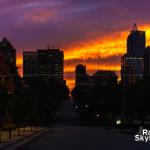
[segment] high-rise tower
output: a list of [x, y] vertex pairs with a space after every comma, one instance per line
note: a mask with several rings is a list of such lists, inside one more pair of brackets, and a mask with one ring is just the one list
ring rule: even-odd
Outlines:
[[131, 53], [136, 54], [140, 54], [138, 55], [142, 54], [143, 56], [144, 52], [144, 51], [146, 43], [145, 31], [139, 31], [137, 26], [135, 23], [133, 26], [133, 31], [132, 29], [127, 39], [127, 53], [129, 54], [133, 54]]
[[3, 39], [0, 43], [0, 49], [1, 53], [3, 53], [6, 58], [8, 64], [11, 65], [16, 66], [16, 50], [7, 38], [3, 38]]
[[143, 78], [144, 64], [144, 59], [143, 61], [145, 47], [146, 43], [145, 31], [142, 31], [138, 30], [137, 26], [138, 25], [134, 24], [133, 29], [130, 33], [127, 39], [127, 52], [126, 54], [122, 56], [121, 61], [121, 75], [122, 81], [125, 80], [126, 84], [131, 84], [135, 82], [136, 82], [137, 79], [141, 79]]
[[37, 52], [29, 51], [24, 51], [23, 54], [23, 75], [25, 78], [29, 78], [38, 76], [38, 67], [37, 56]]
[[50, 48], [46, 49], [42, 49], [38, 50], [35, 52], [24, 52], [23, 63], [23, 67], [24, 77], [29, 77], [37, 76], [46, 79], [54, 79], [58, 81], [58, 82], [62, 82], [64, 79], [64, 55], [63, 51], [60, 50], [55, 48]]

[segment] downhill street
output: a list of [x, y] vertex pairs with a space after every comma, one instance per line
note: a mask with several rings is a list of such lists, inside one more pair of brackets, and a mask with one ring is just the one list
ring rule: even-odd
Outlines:
[[73, 109], [72, 102], [64, 102], [64, 106], [62, 110], [58, 113], [58, 118], [56, 123], [50, 130], [50, 131], [45, 134], [38, 137], [27, 144], [17, 149], [20, 150], [149, 150], [150, 148], [150, 144], [146, 143], [135, 142], [134, 139], [134, 135], [124, 134], [120, 133], [118, 130], [112, 129], [114, 130], [109, 130], [104, 128], [98, 127], [90, 127], [84, 126], [79, 123], [77, 114], [73, 111]]

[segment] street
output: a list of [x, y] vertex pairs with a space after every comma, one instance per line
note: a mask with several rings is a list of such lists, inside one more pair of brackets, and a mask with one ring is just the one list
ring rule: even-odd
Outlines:
[[150, 148], [150, 144], [146, 143], [135, 142], [134, 139], [134, 135], [124, 134], [115, 129], [110, 130], [100, 127], [90, 127], [84, 126], [79, 123], [77, 114], [73, 111], [72, 104], [72, 102], [65, 102], [64, 105], [63, 109], [59, 112], [58, 113], [58, 120], [54, 126], [50, 129], [50, 131], [29, 142], [29, 143], [23, 146], [18, 148], [17, 150], [149, 150]]

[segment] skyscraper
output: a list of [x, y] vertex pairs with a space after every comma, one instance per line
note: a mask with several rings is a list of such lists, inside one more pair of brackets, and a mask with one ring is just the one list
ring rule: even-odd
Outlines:
[[0, 91], [6, 88], [6, 79], [7, 75], [9, 72], [9, 68], [6, 62], [6, 59], [4, 55], [0, 52]]
[[23, 54], [23, 75], [25, 78], [28, 77], [34, 77], [38, 76], [38, 67], [37, 56], [37, 52], [29, 51], [24, 51]]
[[63, 81], [64, 75], [63, 76], [64, 64], [64, 56], [63, 51], [61, 51], [58, 49], [49, 49], [49, 48], [46, 50], [39, 50], [37, 51], [38, 55], [38, 73], [40, 77], [56, 79], [58, 81]]
[[3, 38], [3, 39], [0, 43], [0, 90], [5, 91], [7, 91], [9, 93], [13, 93], [15, 88], [15, 79], [17, 79], [18, 75], [16, 64], [16, 51], [15, 49], [9, 41], [5, 38]]
[[0, 76], [1, 78], [4, 74], [5, 75], [9, 73], [9, 68], [6, 62], [6, 58], [0, 51]]
[[[127, 39], [127, 52], [126, 54], [122, 56], [121, 61], [121, 75], [122, 81], [125, 80], [126, 84], [131, 84], [135, 82], [137, 79], [141, 79], [143, 78], [144, 64], [144, 59], [143, 61], [145, 47], [146, 43], [145, 31], [139, 31], [136, 24], [134, 24], [133, 29], [130, 33]], [[136, 80], [135, 79], [136, 77]]]
[[5, 58], [6, 56], [7, 64], [8, 64], [12, 66], [16, 66], [16, 50], [13, 46], [9, 41], [7, 38], [3, 38], [3, 39], [0, 43], [0, 51], [3, 55], [4, 53]]
[[60, 82], [63, 81], [64, 75], [64, 56], [63, 51], [61, 51], [58, 49], [51, 49], [47, 48], [49, 49], [42, 49], [38, 50], [35, 52], [24, 52], [23, 61], [23, 69], [24, 77], [28, 76], [32, 77], [34, 76], [38, 76], [45, 79], [54, 79]]
[[127, 39], [127, 53], [130, 54], [134, 54], [143, 55], [144, 53], [144, 51], [146, 43], [145, 31], [139, 31], [136, 24], [134, 24], [133, 29], [133, 31], [132, 29]]
[[16, 50], [7, 38], [3, 38], [3, 39], [0, 43], [0, 52], [5, 56], [6, 62], [6, 63], [9, 67], [9, 71], [7, 75], [14, 77], [19, 75], [18, 74], [18, 73], [16, 65]]

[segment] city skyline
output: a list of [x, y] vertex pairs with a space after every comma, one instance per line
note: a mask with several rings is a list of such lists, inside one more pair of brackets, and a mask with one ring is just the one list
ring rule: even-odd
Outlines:
[[144, 54], [146, 47], [146, 40], [145, 31], [143, 31], [139, 30], [136, 24], [134, 24], [132, 29], [127, 39], [127, 50], [126, 54], [124, 54], [121, 58], [121, 80], [125, 82], [128, 86], [128, 84], [132, 84], [136, 82], [136, 80], [141, 79], [143, 79], [144, 75]]
[[43, 0], [30, 0], [26, 2], [15, 0], [11, 2], [7, 0], [2, 0], [0, 3], [1, 12], [0, 17], [1, 19], [0, 24], [2, 29], [1, 34], [2, 38], [4, 36], [8, 38], [13, 44], [17, 51], [17, 65], [22, 69], [22, 51], [30, 50], [32, 51], [38, 48], [46, 48], [47, 45], [52, 44], [56, 44], [64, 51], [65, 55], [65, 76], [73, 76], [72, 79], [68, 79], [68, 84], [72, 84], [74, 76], [75, 65], [79, 63], [83, 63], [86, 65], [89, 72], [92, 73], [96, 71], [98, 67], [98, 59], [100, 56], [100, 69], [115, 70], [119, 72], [120, 68], [120, 56], [126, 52], [126, 39], [132, 26], [134, 22], [137, 22], [140, 30], [146, 31], [147, 35], [147, 43], [150, 43], [150, 30], [148, 0], [140, 0], [136, 1], [134, 0], [131, 2], [127, 1], [123, 2], [118, 0], [103, 1], [93, 0], [95, 1], [85, 0], [72, 1], [54, 0], [50, 1], [46, 0], [42, 1]]
[[[74, 59], [73, 58], [71, 59], [66, 58], [67, 56], [64, 49], [63, 48], [64, 54], [64, 79], [68, 80], [67, 81], [67, 85], [71, 88], [73, 88], [75, 84], [75, 66], [80, 63], [86, 65], [88, 73], [91, 74], [95, 73], [98, 70], [111, 70], [116, 72], [119, 77], [119, 81], [121, 79], [120, 77], [121, 63], [120, 65], [121, 56], [127, 52], [126, 44], [127, 46], [126, 39], [132, 29], [132, 26], [131, 26], [129, 31], [124, 32], [124, 33], [120, 33], [120, 37], [121, 35], [123, 36], [119, 38], [123, 39], [119, 42], [114, 43], [117, 45], [117, 44], [121, 43], [125, 46], [122, 47], [122, 52], [120, 51], [120, 53], [116, 54], [116, 55], [112, 53], [112, 54], [108, 54], [108, 56], [103, 56], [100, 52], [90, 57], [87, 55], [88, 58]], [[146, 45], [147, 47], [150, 43], [150, 31], [148, 28], [144, 27], [138, 25], [138, 29], [142, 30], [146, 32]], [[19, 69], [19, 72], [22, 76], [22, 68], [23, 60], [23, 56], [17, 55], [17, 65]], [[120, 50], [121, 49], [116, 46], [116, 50]], [[29, 50], [32, 51], [37, 51], [35, 50]], [[113, 38], [112, 40], [114, 40]], [[111, 51], [109, 52], [111, 53]], [[106, 46], [107, 48], [107, 45]], [[78, 54], [78, 51], [77, 52]]]
[[[91, 74], [95, 73], [98, 70], [111, 70], [116, 71], [116, 72], [120, 80], [120, 71], [121, 67], [120, 64], [120, 60], [121, 54], [123, 54], [127, 51], [126, 48], [126, 39], [125, 40], [123, 35], [122, 38], [123, 40], [124, 38], [124, 44], [125, 46], [124, 51], [126, 51], [119, 54], [110, 56], [104, 56], [102, 57], [100, 53], [97, 53], [96, 55], [86, 58], [77, 59], [73, 59], [67, 60], [69, 59], [64, 59], [64, 65], [65, 63], [64, 70], [64, 77], [67, 81], [68, 86], [71, 88], [75, 85], [75, 80], [74, 82], [75, 75], [74, 70], [75, 72], [75, 66], [80, 63], [86, 65], [88, 73]], [[19, 72], [19, 74], [23, 75], [23, 51], [20, 52], [16, 49], [17, 55], [17, 64]], [[149, 45], [149, 36], [146, 36], [146, 44]], [[131, 28], [132, 29], [131, 27], [127, 34], [125, 38], [128, 38], [127, 37], [130, 32]], [[138, 25], [138, 29], [143, 29], [143, 30], [145, 29], [139, 26]], [[146, 30], [146, 35], [149, 35], [149, 31], [147, 32]], [[64, 58], [66, 58], [65, 52], [63, 49], [64, 53]], [[31, 51], [35, 51], [39, 48], [36, 48], [36, 50], [29, 50]], [[16, 48], [16, 45], [13, 44], [14, 47]], [[20, 53], [22, 52], [22, 54]], [[125, 36], [125, 33], [124, 34]]]

